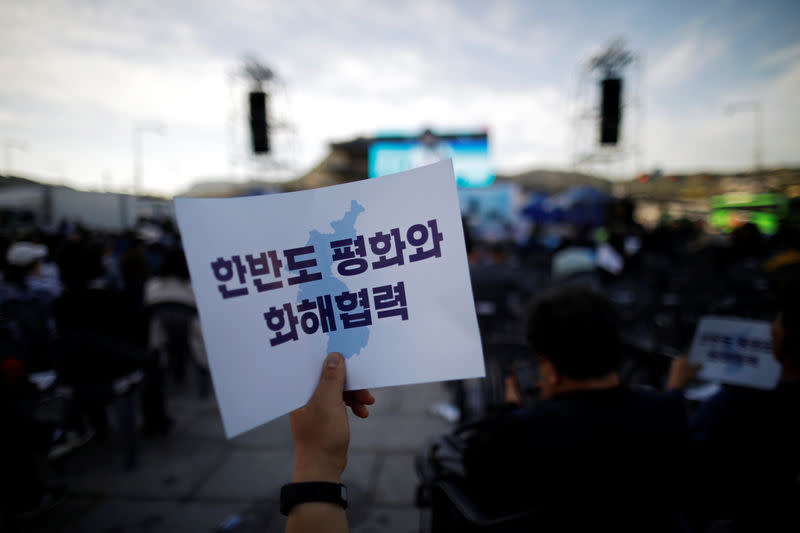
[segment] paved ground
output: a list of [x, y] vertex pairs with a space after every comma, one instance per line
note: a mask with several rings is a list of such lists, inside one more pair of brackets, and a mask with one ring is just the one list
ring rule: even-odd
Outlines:
[[[212, 532], [225, 530], [220, 526], [225, 520], [237, 525], [226, 530], [246, 533], [283, 531], [285, 521], [278, 511], [279, 487], [291, 478], [292, 450], [288, 415], [231, 440], [225, 439], [214, 399], [202, 401], [188, 391], [170, 394], [170, 410], [176, 421], [175, 431], [168, 437], [140, 441], [139, 467], [134, 471], [124, 471], [121, 444], [114, 439], [103, 442], [91, 442], [64, 460], [60, 477], [70, 488], [69, 500], [46, 514], [23, 523], [23, 531], [42, 532], [48, 531], [118, 533], [155, 532]], [[406, 532], [419, 530], [420, 514], [413, 506], [416, 477], [413, 466], [414, 456], [429, 438], [447, 431], [449, 424], [425, 412], [430, 405], [449, 398], [442, 384], [426, 384], [373, 390], [377, 401], [368, 420], [351, 417], [351, 453], [344, 479], [351, 492], [350, 526], [354, 532]]]

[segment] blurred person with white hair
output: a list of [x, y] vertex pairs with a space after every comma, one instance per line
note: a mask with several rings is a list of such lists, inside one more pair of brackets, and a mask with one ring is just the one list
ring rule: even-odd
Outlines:
[[59, 278], [58, 267], [53, 264], [43, 262], [49, 255], [47, 246], [26, 241], [20, 241], [11, 245], [6, 252], [6, 266], [3, 277], [2, 292], [4, 300], [15, 298], [20, 299], [39, 298], [51, 301], [59, 296], [62, 291], [62, 286]]
[[54, 364], [53, 341], [55, 337], [55, 322], [53, 318], [53, 301], [62, 294], [62, 286], [57, 274], [58, 270], [53, 264], [43, 268], [43, 261], [49, 254], [46, 246], [26, 241], [20, 241], [11, 245], [4, 256], [6, 261], [3, 271], [3, 278], [0, 284], [0, 303], [5, 320], [3, 322], [3, 337], [10, 344], [5, 348], [6, 352], [13, 353], [23, 361], [28, 372], [52, 369]]

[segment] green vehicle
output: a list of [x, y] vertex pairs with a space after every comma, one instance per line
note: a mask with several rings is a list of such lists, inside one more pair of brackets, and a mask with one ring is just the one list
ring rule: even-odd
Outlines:
[[718, 230], [729, 232], [742, 225], [749, 222], [756, 224], [762, 234], [772, 235], [776, 232], [781, 221], [788, 217], [790, 209], [790, 202], [784, 194], [776, 193], [729, 193], [711, 197], [711, 204], [710, 225]]

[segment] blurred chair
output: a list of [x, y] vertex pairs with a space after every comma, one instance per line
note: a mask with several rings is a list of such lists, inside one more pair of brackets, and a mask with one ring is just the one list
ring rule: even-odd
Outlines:
[[431, 533], [453, 532], [472, 533], [470, 532], [498, 533], [526, 532], [530, 530], [535, 513], [531, 512], [520, 513], [498, 517], [493, 517], [486, 514], [469, 495], [464, 486], [456, 480], [442, 480], [433, 485], [431, 492]]
[[[416, 493], [415, 505], [421, 512], [420, 530], [432, 533], [463, 532], [507, 533], [520, 531], [530, 531], [529, 521], [533, 514], [528, 512], [508, 516], [496, 517], [489, 514], [471, 494], [465, 479], [463, 456], [471, 438], [478, 433], [484, 431], [491, 431], [492, 424], [491, 418], [461, 425], [454, 431], [434, 439], [421, 454], [415, 457], [415, 468], [419, 481]], [[424, 520], [427, 513], [429, 520]], [[422, 523], [427, 522], [427, 527]]]
[[467, 423], [480, 419], [504, 407], [506, 399], [505, 392], [505, 379], [511, 375], [517, 378], [522, 389], [523, 404], [530, 405], [536, 388], [537, 372], [534, 357], [527, 343], [518, 337], [494, 337], [495, 340], [483, 342], [483, 349], [486, 374], [485, 378], [457, 381], [455, 402], [461, 413], [460, 423]]
[[524, 308], [530, 298], [531, 291], [528, 285], [527, 271], [502, 265], [489, 264], [487, 265], [476, 265], [470, 268], [471, 281], [481, 337], [485, 341], [500, 336], [519, 335], [521, 331]]

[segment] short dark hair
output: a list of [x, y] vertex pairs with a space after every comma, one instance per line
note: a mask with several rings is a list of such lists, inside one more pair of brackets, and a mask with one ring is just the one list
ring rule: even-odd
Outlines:
[[619, 345], [619, 325], [615, 309], [606, 297], [583, 287], [566, 287], [546, 294], [533, 304], [529, 317], [527, 327], [528, 340], [536, 355], [551, 361], [558, 372], [574, 379], [585, 379], [605, 376], [619, 369], [620, 364]]

